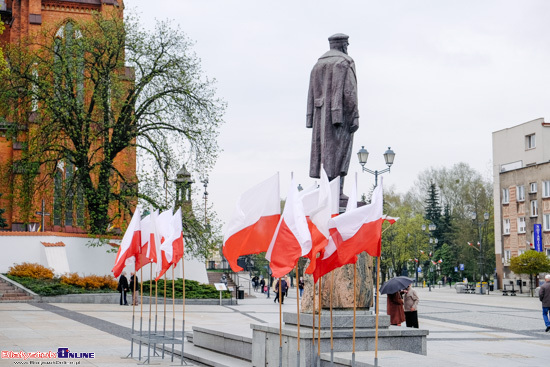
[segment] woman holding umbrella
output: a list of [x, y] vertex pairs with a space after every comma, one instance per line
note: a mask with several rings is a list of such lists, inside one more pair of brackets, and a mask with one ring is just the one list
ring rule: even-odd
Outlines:
[[402, 298], [400, 292], [406, 288], [412, 283], [413, 279], [404, 276], [400, 276], [391, 279], [384, 284], [380, 289], [380, 294], [387, 294], [387, 314], [390, 315], [390, 321], [391, 325], [401, 326], [401, 323], [405, 321], [404, 303]]
[[405, 321], [404, 304], [403, 300], [399, 291], [391, 294], [388, 294], [387, 299], [387, 313], [390, 317], [390, 321], [391, 325], [401, 326], [401, 323]]

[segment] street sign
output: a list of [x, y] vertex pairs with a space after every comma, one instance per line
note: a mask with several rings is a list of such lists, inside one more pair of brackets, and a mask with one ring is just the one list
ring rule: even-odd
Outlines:
[[533, 231], [534, 237], [534, 245], [535, 251], [539, 252], [543, 252], [542, 239], [542, 225], [540, 224], [534, 224], [534, 233]]

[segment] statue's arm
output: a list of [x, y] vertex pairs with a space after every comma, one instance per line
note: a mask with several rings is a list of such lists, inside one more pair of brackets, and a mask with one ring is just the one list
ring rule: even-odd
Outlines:
[[312, 128], [313, 126], [313, 121], [314, 101], [313, 84], [313, 80], [311, 77], [310, 81], [308, 93], [307, 106], [306, 127], [307, 128]]
[[332, 79], [331, 112], [331, 116], [332, 124], [338, 126], [342, 124], [344, 120], [344, 110], [343, 106], [344, 100], [344, 87], [346, 79], [347, 73], [347, 66], [345, 62], [337, 62], [333, 67]]

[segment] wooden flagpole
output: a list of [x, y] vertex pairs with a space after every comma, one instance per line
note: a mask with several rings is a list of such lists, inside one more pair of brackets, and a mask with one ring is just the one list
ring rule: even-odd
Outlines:
[[356, 323], [356, 263], [354, 263], [353, 266], [353, 319], [353, 328], [352, 349], [352, 367], [355, 367], [355, 355]]
[[296, 272], [297, 288], [296, 286], [297, 294], [297, 367], [301, 366], [300, 365], [300, 312], [300, 303], [299, 276], [299, 268], [298, 263], [297, 261], [296, 268]]
[[181, 361], [181, 365], [183, 365], [184, 358], [184, 354], [185, 322], [185, 312], [186, 302], [185, 295], [186, 297], [185, 280], [185, 276], [184, 269], [185, 271], [184, 264], [184, 258], [182, 254], [182, 260], [181, 258], [182, 264], [183, 288], [182, 301], [183, 306], [182, 313], [182, 320], [183, 318], [182, 325], [182, 344]]
[[[172, 267], [172, 293], [173, 313], [172, 334], [172, 338], [174, 341], [175, 337], [175, 288], [174, 269], [176, 265], [177, 264], [173, 264]], [[174, 358], [174, 348], [175, 346], [173, 342], [172, 344], [172, 349], [171, 362], [173, 362]]]
[[[151, 336], [152, 308], [151, 300], [152, 286], [152, 262], [150, 262], [150, 271], [149, 302], [149, 306], [148, 327], [148, 356], [147, 358], [149, 364], [150, 362], [151, 340]], [[142, 277], [141, 287], [140, 302], [141, 305], [143, 305], [143, 283], [144, 281]], [[152, 350], [155, 351], [155, 349]]]
[[318, 298], [319, 296], [318, 302], [319, 306], [318, 321], [318, 330], [317, 349], [317, 366], [320, 367], [320, 344], [321, 324], [321, 320], [322, 300], [322, 277], [320, 277], [319, 280], [319, 293]]
[[376, 295], [378, 302], [377, 301], [376, 306], [375, 337], [375, 349], [374, 366], [377, 367], [378, 365], [378, 340], [379, 318], [379, 286], [380, 264], [380, 257], [378, 257], [377, 266], [376, 287], [375, 292], [376, 290]]
[[[380, 257], [377, 257], [376, 281], [375, 296], [377, 301], [375, 304], [375, 310], [376, 314], [375, 323], [375, 349], [374, 366], [377, 367], [378, 365], [378, 342], [379, 320], [379, 289], [380, 267], [380, 261], [381, 261]], [[391, 227], [387, 227], [387, 228], [383, 230], [381, 234], [382, 234]]]
[[283, 366], [282, 365], [282, 301], [281, 303], [282, 297], [282, 284], [281, 277], [279, 277], [278, 284], [278, 293], [279, 299], [278, 297], [279, 305], [279, 344], [280, 342], [279, 351], [279, 367]]
[[[135, 326], [135, 306], [132, 306], [132, 335], [134, 334]], [[132, 359], [133, 357], [133, 337], [132, 338], [131, 344], [131, 348], [130, 355]], [[122, 288], [121, 291], [121, 301], [122, 303], [124, 290]], [[135, 288], [135, 285], [134, 286]]]
[[331, 271], [331, 276], [330, 297], [330, 332], [331, 352], [331, 366], [333, 366], [334, 362], [334, 355], [333, 334], [333, 303], [332, 305], [333, 297], [334, 276], [334, 271]]
[[316, 331], [315, 324], [315, 320], [316, 292], [316, 287], [315, 278], [313, 277], [314, 284], [313, 287], [313, 292], [312, 313], [312, 347], [311, 351], [312, 359], [313, 361], [313, 357], [315, 354], [315, 339]]
[[[164, 304], [163, 331], [163, 338], [166, 334], [166, 302], [167, 284], [167, 280], [166, 271], [164, 274]], [[164, 359], [165, 349], [165, 344], [163, 341], [162, 352], [162, 359]]]
[[[140, 308], [140, 337], [142, 334], [143, 312], [143, 306], [141, 303]], [[135, 301], [134, 303], [135, 297], [136, 277], [137, 275], [135, 270], [134, 272], [134, 292], [132, 295], [132, 300], [133, 308], [135, 308]], [[143, 265], [140, 269], [140, 276], [143, 281]], [[139, 360], [141, 360], [141, 342], [140, 340], [139, 355]]]

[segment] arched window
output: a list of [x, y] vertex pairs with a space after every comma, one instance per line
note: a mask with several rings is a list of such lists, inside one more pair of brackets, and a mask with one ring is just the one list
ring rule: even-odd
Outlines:
[[82, 34], [76, 27], [73, 22], [69, 21], [60, 27], [56, 33], [54, 43], [54, 80], [58, 87], [56, 90], [60, 97], [62, 92], [66, 92], [77, 97], [76, 100], [82, 103], [84, 98], [84, 56], [81, 42]]

